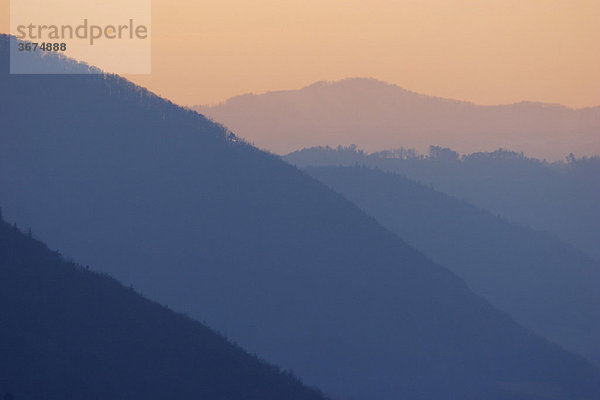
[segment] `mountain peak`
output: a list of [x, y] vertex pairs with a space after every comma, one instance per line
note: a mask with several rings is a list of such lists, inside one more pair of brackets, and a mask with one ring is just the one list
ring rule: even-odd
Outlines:
[[227, 126], [245, 139], [272, 152], [284, 154], [303, 148], [326, 145], [331, 146], [355, 144], [370, 152], [399, 147], [414, 148], [423, 153], [432, 145], [454, 148], [461, 153], [469, 153], [507, 148], [541, 159], [558, 160], [570, 153], [581, 155], [600, 154], [600, 142], [597, 133], [600, 129], [600, 107], [576, 110], [556, 104], [528, 102], [494, 106], [482, 106], [467, 102], [419, 94], [392, 84], [369, 78], [349, 78], [338, 81], [320, 81], [301, 89], [269, 92], [259, 95], [237, 97], [216, 106], [197, 106], [196, 110]]

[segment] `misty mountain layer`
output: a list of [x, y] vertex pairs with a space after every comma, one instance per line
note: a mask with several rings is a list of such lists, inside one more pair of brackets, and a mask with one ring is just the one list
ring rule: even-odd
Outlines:
[[287, 155], [284, 159], [298, 166], [355, 165], [364, 165], [403, 175], [482, 208], [524, 226], [552, 233], [600, 261], [600, 248], [598, 244], [600, 231], [600, 157], [583, 158], [569, 157], [566, 162], [545, 163], [510, 151], [500, 150], [489, 153], [476, 153], [460, 156], [450, 149], [432, 147], [428, 156], [420, 155], [411, 150], [403, 149], [367, 154], [354, 147], [332, 149], [321, 147], [298, 151]]
[[518, 322], [557, 343], [586, 356], [600, 365], [600, 263], [558, 240], [554, 236], [518, 226], [475, 207], [396, 174], [360, 167], [311, 167], [306, 170], [312, 175], [354, 202], [383, 225], [442, 265], [447, 267], [464, 279], [475, 292], [490, 300], [497, 307], [510, 313]]
[[327, 145], [331, 146], [355, 144], [369, 152], [402, 146], [424, 151], [431, 145], [450, 147], [462, 153], [509, 148], [538, 158], [559, 159], [572, 152], [578, 155], [600, 154], [600, 107], [573, 110], [559, 105], [527, 102], [494, 106], [481, 106], [466, 102], [421, 95], [374, 79], [355, 78], [334, 82], [319, 82], [299, 90], [278, 91], [257, 95], [250, 94], [234, 97], [216, 106], [196, 106], [196, 110], [225, 125], [241, 137], [254, 143], [260, 147], [281, 154], [312, 146]]

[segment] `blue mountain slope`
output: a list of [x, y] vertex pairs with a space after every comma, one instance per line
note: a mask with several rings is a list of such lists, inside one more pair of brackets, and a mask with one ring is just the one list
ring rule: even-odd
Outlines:
[[600, 249], [598, 242], [600, 231], [600, 156], [576, 158], [572, 155], [567, 157], [567, 161], [550, 163], [526, 157], [521, 153], [500, 149], [492, 152], [481, 152], [460, 156], [451, 149], [432, 146], [427, 156], [417, 155], [413, 150], [399, 149], [368, 154], [352, 146], [335, 148], [319, 147], [300, 150], [285, 156], [286, 160], [297, 166], [346, 166], [363, 165], [403, 175], [489, 211], [520, 225], [554, 234], [564, 242], [572, 245], [600, 261]]
[[191, 398], [204, 399], [269, 399], [324, 400], [317, 391], [304, 387], [292, 376], [249, 355], [203, 325], [147, 300], [108, 277], [85, 269], [67, 261], [41, 243], [0, 220], [0, 355], [0, 397], [19, 399], [141, 399]]
[[354, 202], [383, 225], [442, 265], [446, 266], [466, 281], [475, 292], [490, 300], [497, 307], [506, 311], [520, 323], [549, 339], [600, 363], [600, 263], [560, 241], [551, 235], [518, 226], [478, 208], [396, 174], [360, 167], [312, 167], [306, 169], [310, 174]]

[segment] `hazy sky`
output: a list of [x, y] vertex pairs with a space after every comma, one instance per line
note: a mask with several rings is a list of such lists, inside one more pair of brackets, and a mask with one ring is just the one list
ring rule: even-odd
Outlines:
[[[319, 80], [335, 80], [353, 76], [374, 77], [421, 93], [491, 104], [529, 100], [560, 103], [575, 107], [600, 105], [600, 0], [594, 0], [342, 0], [221, 0], [209, 1], [187, 0], [153, 0], [153, 73], [149, 76], [129, 76], [132, 80], [180, 104], [214, 103], [240, 93], [299, 88]], [[9, 0], [0, 0], [0, 29], [7, 33]]]

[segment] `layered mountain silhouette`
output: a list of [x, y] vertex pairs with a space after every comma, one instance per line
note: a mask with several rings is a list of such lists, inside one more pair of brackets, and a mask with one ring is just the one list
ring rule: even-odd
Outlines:
[[421, 95], [374, 79], [354, 78], [335, 82], [319, 82], [299, 90], [278, 91], [257, 95], [250, 94], [234, 97], [216, 106], [196, 106], [196, 110], [225, 125], [241, 137], [278, 154], [284, 154], [307, 147], [323, 145], [333, 146], [355, 144], [369, 152], [403, 146], [426, 152], [429, 145], [451, 147], [462, 153], [509, 148], [539, 158], [558, 159], [572, 152], [579, 155], [600, 154], [600, 107], [573, 110], [559, 105], [528, 102], [495, 106], [481, 106], [466, 102]]
[[506, 311], [520, 323], [553, 341], [582, 354], [600, 364], [600, 264], [570, 246], [564, 244], [551, 235], [518, 226], [473, 206], [398, 175], [364, 167], [310, 167], [306, 171], [354, 202], [383, 225], [442, 265], [447, 267], [464, 279], [475, 292], [490, 300], [497, 307]]
[[253, 148], [199, 114], [178, 107], [116, 76], [19, 76], [6, 74], [8, 38], [1, 38], [0, 115], [4, 127], [0, 139], [0, 200], [7, 219], [32, 228], [48, 245], [112, 275], [151, 298], [206, 322], [246, 349], [297, 374], [305, 382], [339, 398], [374, 399], [546, 399], [594, 399], [600, 396], [600, 371], [584, 359], [538, 337], [476, 295], [456, 275], [427, 259], [340, 195], [279, 158]]
[[519, 224], [555, 234], [562, 240], [600, 260], [600, 248], [598, 244], [600, 231], [600, 157], [575, 158], [571, 155], [563, 162], [549, 163], [526, 157], [522, 154], [506, 150], [498, 150], [490, 153], [480, 152], [461, 156], [451, 149], [432, 146], [428, 155], [419, 155], [414, 150], [399, 149], [368, 154], [355, 147], [350, 147], [304, 149], [287, 155], [285, 159], [298, 166], [339, 165], [351, 166], [359, 164], [401, 174], [433, 187], [438, 190], [464, 200]]
[[54, 251], [0, 219], [0, 365], [0, 396], [4, 399], [193, 399], [274, 399], [321, 400], [325, 398], [316, 391], [304, 387], [291, 375], [248, 354], [202, 324], [148, 300], [109, 277], [89, 270], [67, 261]]

